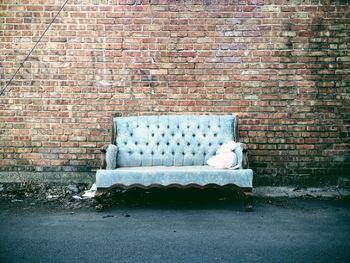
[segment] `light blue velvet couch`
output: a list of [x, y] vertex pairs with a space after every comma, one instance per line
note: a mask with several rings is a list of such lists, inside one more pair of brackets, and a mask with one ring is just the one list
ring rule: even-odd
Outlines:
[[106, 162], [103, 168], [96, 171], [96, 184], [98, 189], [107, 189], [113, 186], [129, 188], [135, 186], [145, 188], [157, 186], [169, 186], [186, 187], [190, 186], [203, 187], [210, 185], [223, 186], [232, 185], [242, 189], [247, 201], [252, 191], [253, 171], [249, 169], [232, 170], [228, 169], [218, 169], [208, 166], [206, 162], [222, 144], [230, 140], [238, 141], [238, 117], [231, 115], [166, 115], [162, 116], [113, 117], [113, 135], [112, 141], [113, 145], [109, 145], [104, 152]]

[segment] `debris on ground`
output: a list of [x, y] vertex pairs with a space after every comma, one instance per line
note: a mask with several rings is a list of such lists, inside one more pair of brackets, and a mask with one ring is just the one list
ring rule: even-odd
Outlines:
[[23, 200], [19, 199], [14, 199], [10, 201], [13, 203], [19, 202], [23, 202]]
[[[96, 196], [97, 189], [96, 184], [75, 184], [71, 183], [66, 185], [58, 184], [36, 183], [28, 183], [5, 183], [0, 185], [0, 199], [4, 200], [10, 203], [23, 203], [32, 206], [36, 206], [42, 204], [51, 204], [58, 205], [64, 208], [70, 209], [89, 208], [94, 208], [98, 211], [102, 211], [105, 208], [116, 206], [162, 205], [162, 203], [171, 204], [182, 203], [186, 205], [190, 205], [203, 202], [219, 202], [223, 203], [235, 199], [235, 192], [229, 191], [217, 191], [214, 189], [205, 191], [196, 189], [192, 190], [169, 189], [165, 190], [155, 188], [146, 191], [141, 189], [133, 188], [128, 190], [120, 188], [116, 188], [106, 192], [100, 197]], [[123, 213], [122, 216], [128, 218], [131, 214]]]
[[[145, 190], [134, 188], [129, 189], [115, 188], [105, 192], [101, 195], [97, 193], [96, 184], [87, 184], [71, 183], [66, 185], [31, 182], [25, 183], [0, 183], [0, 199], [13, 205], [26, 204], [32, 206], [36, 206], [42, 204], [54, 204], [69, 209], [90, 208], [95, 209], [100, 212], [105, 208], [117, 206], [124, 206], [133, 207], [143, 205], [163, 205], [182, 204], [186, 206], [199, 205], [203, 204], [224, 205], [236, 200], [241, 200], [240, 193], [229, 188], [227, 189], [176, 189], [178, 188], [162, 189], [154, 188]], [[266, 198], [273, 200], [274, 204], [284, 207], [286, 198], [346, 198], [350, 198], [350, 189], [330, 188], [324, 189], [299, 187], [287, 188], [282, 188], [258, 187], [254, 189], [254, 196], [257, 198]], [[123, 217], [130, 217], [129, 213], [124, 213]]]
[[111, 218], [115, 216], [113, 215], [106, 215], [102, 216], [103, 219], [107, 218]]
[[78, 193], [79, 191], [78, 187], [75, 185], [71, 184], [67, 186], [67, 192], [71, 194], [72, 193]]
[[299, 191], [303, 190], [303, 191], [308, 189], [306, 188], [308, 187], [297, 187], [293, 189], [294, 193], [295, 191]]
[[40, 183], [5, 183], [0, 185], [0, 198], [8, 201], [12, 203], [27, 203], [32, 206], [39, 204], [45, 203], [49, 203], [56, 204], [68, 209], [76, 209], [86, 207], [94, 207], [96, 201], [91, 197], [83, 196], [87, 190], [91, 192], [92, 184], [70, 184], [65, 186], [61, 185]]
[[59, 195], [53, 195], [49, 194], [48, 196], [47, 194], [47, 199], [55, 199], [59, 197]]
[[94, 198], [97, 190], [97, 188], [96, 184], [93, 184], [90, 189], [85, 191], [85, 192], [82, 196], [82, 197], [89, 198]]

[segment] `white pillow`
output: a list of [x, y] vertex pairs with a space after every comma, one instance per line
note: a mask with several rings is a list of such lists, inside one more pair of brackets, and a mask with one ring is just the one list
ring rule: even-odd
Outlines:
[[234, 151], [234, 150], [236, 147], [236, 142], [232, 141], [228, 141], [228, 142], [219, 147], [219, 148], [216, 152], [216, 154], [227, 153]]
[[208, 159], [207, 164], [210, 166], [221, 169], [229, 169], [236, 165], [237, 165], [237, 157], [235, 153], [233, 152], [227, 152], [225, 153], [221, 153], [212, 157]]

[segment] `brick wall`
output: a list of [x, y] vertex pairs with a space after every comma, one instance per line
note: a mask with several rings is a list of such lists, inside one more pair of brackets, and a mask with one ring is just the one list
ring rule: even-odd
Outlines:
[[[255, 171], [257, 184], [321, 182], [336, 182], [338, 175], [345, 175], [349, 164], [349, 142], [350, 109], [349, 105], [350, 59], [349, 49], [350, 13], [349, 1], [289, 0], [171, 0], [70, 0], [62, 12], [0, 100], [0, 171], [90, 171], [98, 167], [99, 147], [110, 141], [111, 129], [110, 120], [113, 113], [120, 112], [124, 115], [207, 113], [211, 114], [236, 113], [241, 116], [240, 129], [241, 141], [249, 144], [251, 166]], [[0, 78], [2, 87], [52, 19], [64, 1], [52, 0], [0, 0]]]

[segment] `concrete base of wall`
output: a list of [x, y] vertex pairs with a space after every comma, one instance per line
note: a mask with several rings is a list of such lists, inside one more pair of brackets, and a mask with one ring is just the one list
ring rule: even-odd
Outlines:
[[253, 190], [254, 196], [259, 197], [277, 198], [281, 198], [285, 197], [292, 198], [306, 197], [315, 198], [343, 198], [350, 197], [350, 188], [341, 188], [334, 186], [329, 187], [316, 188], [314, 187], [307, 188], [283, 187], [255, 187]]
[[23, 183], [27, 182], [44, 183], [56, 183], [66, 185], [64, 184], [77, 183], [91, 183], [95, 182], [95, 173], [79, 172], [0, 172], [0, 183]]
[[336, 185], [342, 187], [350, 187], [350, 177], [344, 173], [338, 173], [334, 174], [314, 175], [288, 175], [284, 176], [280, 175], [275, 176], [271, 175], [266, 175], [254, 174], [254, 178], [253, 185], [256, 186], [279, 186], [312, 187], [320, 187], [320, 188], [332, 185]]

